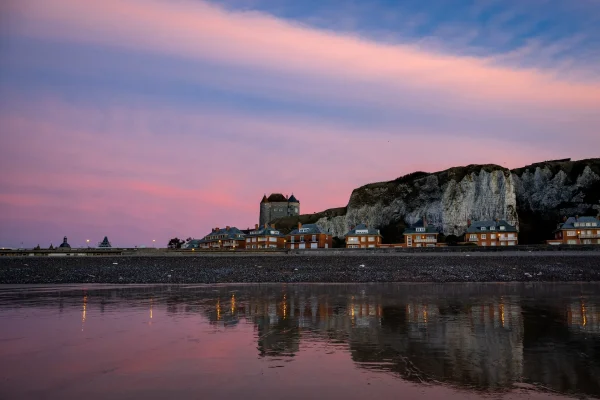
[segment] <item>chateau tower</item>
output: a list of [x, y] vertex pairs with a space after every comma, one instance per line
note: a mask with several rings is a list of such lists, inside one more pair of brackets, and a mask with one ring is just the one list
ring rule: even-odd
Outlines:
[[289, 198], [280, 193], [273, 193], [268, 197], [264, 195], [260, 203], [259, 225], [264, 227], [264, 224], [269, 223], [275, 219], [290, 216], [295, 216], [300, 214], [300, 201], [292, 194]]

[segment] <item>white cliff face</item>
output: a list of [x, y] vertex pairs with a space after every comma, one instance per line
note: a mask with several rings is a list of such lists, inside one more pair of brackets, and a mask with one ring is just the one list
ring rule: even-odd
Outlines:
[[429, 224], [436, 226], [446, 235], [462, 235], [467, 227], [467, 221], [488, 220], [497, 218], [503, 219], [519, 228], [519, 212], [554, 213], [559, 206], [567, 204], [567, 208], [560, 210], [569, 215], [585, 212], [591, 208], [600, 211], [600, 204], [590, 204], [585, 198], [585, 192], [600, 180], [599, 176], [587, 165], [576, 178], [568, 176], [563, 170], [552, 172], [548, 167], [531, 169], [515, 173], [500, 168], [491, 170], [484, 168], [466, 175], [459, 180], [452, 179], [450, 174], [442, 172], [428, 175], [403, 182], [391, 182], [369, 185], [355, 190], [352, 194], [345, 215], [319, 219], [317, 223], [337, 237], [342, 237], [349, 231], [351, 226], [363, 223], [379, 228], [400, 222], [410, 225], [425, 216]]
[[[353, 224], [365, 223], [375, 227], [387, 225], [395, 221], [404, 220], [408, 225], [425, 216], [429, 224], [436, 226], [446, 234], [461, 235], [466, 228], [468, 220], [503, 219], [518, 226], [518, 218], [516, 212], [516, 198], [512, 176], [499, 169], [490, 173], [482, 171], [468, 175], [458, 182], [450, 180], [440, 185], [438, 176], [433, 174], [409, 184], [399, 183], [393, 192], [401, 194], [387, 204], [383, 200], [373, 204], [352, 206], [357, 203], [351, 198], [346, 215], [332, 218], [322, 218], [317, 223], [328, 230], [335, 236], [342, 237]], [[369, 197], [385, 199], [389, 191], [383, 188], [374, 188]]]
[[579, 204], [580, 207], [575, 206], [571, 213], [584, 212], [590, 207], [600, 210], [600, 206], [585, 203], [582, 189], [592, 186], [596, 182], [600, 180], [600, 176], [594, 173], [590, 167], [586, 166], [581, 175], [578, 176], [575, 182], [572, 182], [564, 171], [560, 171], [554, 175], [549, 168], [536, 168], [534, 173], [527, 171], [520, 176], [514, 175], [515, 187], [521, 208], [527, 208], [533, 211], [543, 211], [551, 209], [557, 209], [563, 204], [567, 203], [571, 206]]

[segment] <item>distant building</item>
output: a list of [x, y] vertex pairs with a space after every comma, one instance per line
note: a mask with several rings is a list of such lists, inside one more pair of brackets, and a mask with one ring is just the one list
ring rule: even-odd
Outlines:
[[546, 242], [549, 244], [555, 245], [560, 244], [600, 244], [600, 222], [597, 217], [587, 216], [581, 217], [577, 216], [565, 219], [563, 223], [558, 224], [557, 228], [554, 232], [555, 238]]
[[299, 215], [300, 211], [300, 202], [293, 194], [288, 198], [282, 194], [278, 193], [274, 193], [268, 197], [264, 195], [260, 204], [260, 208], [259, 225], [261, 226], [274, 220], [280, 218]]
[[298, 228], [290, 232], [286, 237], [286, 248], [291, 249], [301, 249], [332, 248], [332, 235], [325, 231], [315, 224], [309, 224], [303, 225], [298, 222]]
[[426, 218], [423, 217], [404, 231], [403, 233], [404, 237], [404, 242], [402, 247], [436, 247], [437, 245], [439, 232], [435, 227], [428, 224]]
[[206, 250], [218, 250], [222, 249], [226, 250], [245, 249], [245, 234], [237, 228], [227, 226], [224, 228], [213, 228], [211, 232], [202, 239], [194, 239], [185, 244], [182, 248]]
[[365, 224], [360, 224], [350, 230], [345, 236], [346, 248], [375, 248], [380, 247], [382, 241], [382, 237], [378, 229], [370, 228]]
[[518, 244], [518, 232], [515, 226], [513, 226], [504, 220], [498, 220], [478, 221], [471, 223], [469, 221], [467, 230], [465, 234], [465, 242], [474, 243], [480, 246], [512, 246]]
[[67, 239], [66, 235], [63, 239], [63, 242], [59, 245], [59, 249], [70, 249], [71, 247], [68, 242]]
[[98, 248], [112, 248], [111, 244], [108, 239], [106, 235], [103, 240], [103, 241], [98, 244]]
[[285, 236], [272, 225], [264, 224], [262, 227], [257, 224], [254, 230], [251, 230], [245, 239], [246, 243], [244, 248], [249, 249], [255, 249], [278, 248], [285, 249]]

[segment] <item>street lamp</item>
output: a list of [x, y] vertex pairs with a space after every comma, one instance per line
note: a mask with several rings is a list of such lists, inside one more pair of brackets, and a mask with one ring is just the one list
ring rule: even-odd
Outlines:
[[155, 242], [157, 241], [154, 239], [152, 240], [153, 244], [153, 247], [156, 248]]
[[88, 239], [86, 239], [87, 246], [89, 249], [89, 244], [90, 240]]

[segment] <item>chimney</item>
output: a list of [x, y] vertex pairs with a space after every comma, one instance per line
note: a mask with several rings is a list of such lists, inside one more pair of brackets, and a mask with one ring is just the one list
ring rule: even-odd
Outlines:
[[579, 215], [576, 215], [575, 217], [578, 222], [579, 219]]
[[272, 223], [271, 226], [274, 230], [275, 228], [275, 223]]
[[255, 230], [258, 230], [259, 226], [259, 224], [255, 224]]
[[264, 223], [264, 227], [265, 229], [269, 226], [268, 225], [267, 223]]
[[427, 221], [426, 216], [423, 216], [422, 218], [424, 228], [425, 227], [427, 227]]
[[471, 219], [467, 219], [467, 227], [470, 227], [471, 225]]
[[562, 218], [563, 222], [565, 222], [567, 221], [567, 217], [565, 216], [563, 216], [563, 220]]
[[351, 225], [350, 228], [350, 230], [354, 230], [355, 229], [355, 225]]
[[301, 229], [302, 225], [302, 223], [300, 222], [298, 222], [298, 229]]
[[226, 226], [226, 229], [227, 231], [230, 230], [230, 226]]

